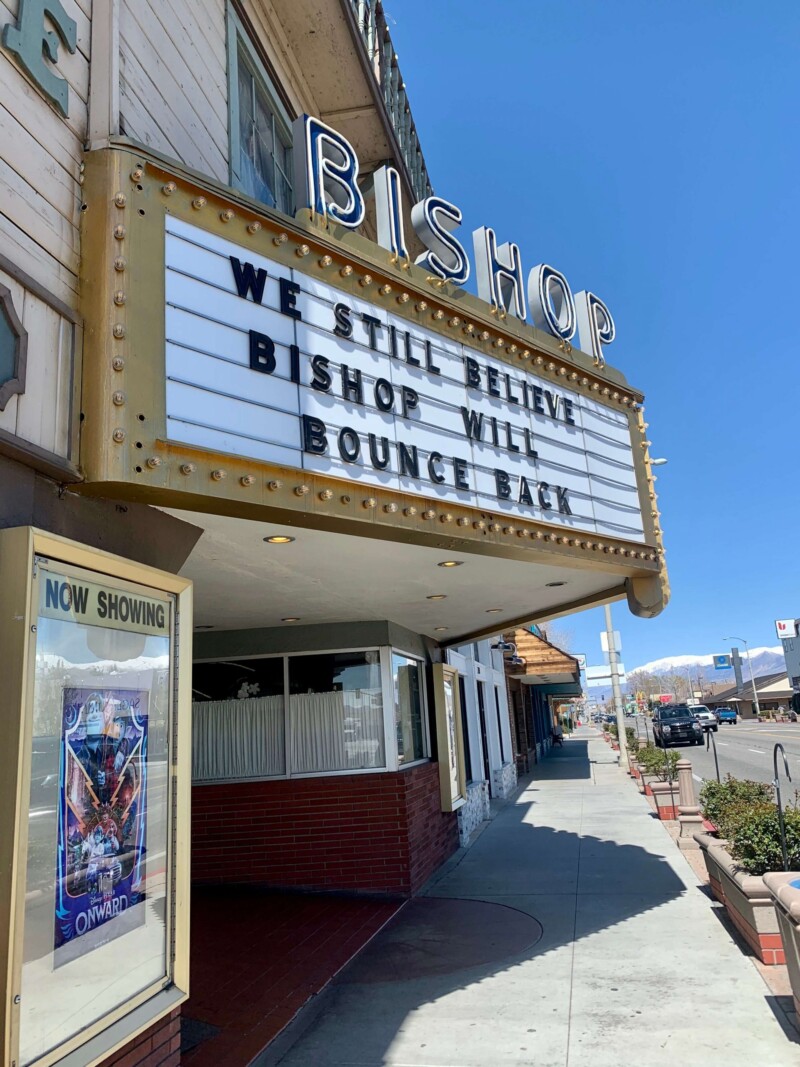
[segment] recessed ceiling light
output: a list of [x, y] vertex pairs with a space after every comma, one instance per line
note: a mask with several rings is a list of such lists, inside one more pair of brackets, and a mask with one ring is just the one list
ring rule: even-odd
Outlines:
[[500, 608], [492, 608], [490, 609], [486, 609], [486, 613], [498, 613], [502, 611], [504, 609]]
[[295, 541], [295, 537], [287, 535], [273, 535], [264, 538], [264, 541], [271, 544], [287, 544]]
[[452, 568], [457, 567], [463, 565], [463, 561], [448, 560], [438, 563], [438, 566], [444, 568]]
[[430, 600], [434, 600], [436, 601], [446, 599], [447, 595], [445, 594], [434, 594], [426, 596], [426, 599]]
[[197, 631], [201, 631], [212, 630], [215, 626], [208, 624], [201, 625], [197, 625], [193, 628]]
[[300, 621], [300, 617], [284, 617], [280, 621], [287, 623], [297, 622]]
[[443, 632], [448, 630], [448, 627], [443, 626], [439, 626], [434, 628], [436, 633], [437, 632]]
[[565, 581], [555, 581], [546, 583], [546, 587], [551, 588], [566, 586], [567, 582]]

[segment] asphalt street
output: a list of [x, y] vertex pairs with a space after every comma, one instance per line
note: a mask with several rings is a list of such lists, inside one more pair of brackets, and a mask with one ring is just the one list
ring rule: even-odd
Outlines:
[[[774, 744], [779, 741], [784, 746], [794, 784], [787, 787], [782, 784], [784, 798], [793, 797], [795, 787], [800, 789], [800, 723], [763, 724], [747, 721], [734, 726], [720, 725], [713, 737], [716, 742], [721, 778], [729, 773], [736, 777], [771, 782], [774, 776], [773, 763]], [[716, 777], [713, 749], [707, 749], [703, 746], [677, 745], [673, 747], [692, 763], [694, 776], [698, 780]], [[644, 722], [642, 718], [628, 720], [638, 731], [644, 737]], [[652, 726], [648, 721], [648, 729], [652, 740]], [[783, 765], [779, 755], [779, 766], [783, 772]]]

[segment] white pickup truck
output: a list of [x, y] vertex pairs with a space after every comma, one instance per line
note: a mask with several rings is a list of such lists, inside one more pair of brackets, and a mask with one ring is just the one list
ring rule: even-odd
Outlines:
[[703, 727], [704, 731], [711, 730], [717, 732], [719, 723], [716, 714], [706, 706], [702, 705], [694, 705], [691, 709], [693, 715], [699, 720]]

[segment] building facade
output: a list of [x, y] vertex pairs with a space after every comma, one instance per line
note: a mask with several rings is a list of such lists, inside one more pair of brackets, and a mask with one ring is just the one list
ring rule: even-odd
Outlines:
[[[189, 881], [411, 895], [515, 784], [519, 752], [510, 728], [500, 633], [614, 598], [645, 618], [664, 608], [668, 587], [640, 393], [604, 359], [615, 330], [606, 304], [542, 263], [524, 280], [519, 251], [483, 227], [465, 251], [457, 205], [434, 194], [396, 56], [378, 0], [5, 0], [0, 6], [0, 187], [0, 602], [9, 680], [1, 698], [0, 954], [6, 961], [1, 1017], [4, 1062], [25, 1065], [177, 1062], [176, 1015], [190, 991]], [[463, 288], [474, 257], [478, 296]]]

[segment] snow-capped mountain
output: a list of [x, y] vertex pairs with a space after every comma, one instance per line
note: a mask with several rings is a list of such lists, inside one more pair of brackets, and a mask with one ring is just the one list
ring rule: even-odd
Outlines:
[[[689, 678], [694, 682], [700, 680], [701, 684], [722, 683], [732, 686], [736, 684], [733, 669], [716, 670], [713, 665], [713, 654], [699, 655], [686, 654], [661, 658], [633, 668], [625, 666], [628, 678], [636, 671], [667, 677]], [[781, 645], [773, 647], [759, 647], [751, 650], [751, 657], [753, 674], [757, 678], [784, 671], [786, 666]], [[610, 691], [609, 683], [592, 682], [586, 687], [594, 697], [599, 693], [605, 694]], [[744, 650], [740, 649], [742, 661], [742, 676], [745, 683], [749, 682], [750, 672]]]
[[[712, 653], [705, 655], [682, 655], [660, 658], [632, 669], [660, 675], [685, 671], [687, 668], [693, 671], [701, 672], [709, 677], [724, 680], [727, 672], [714, 670]], [[750, 657], [755, 676], [778, 672], [785, 668], [782, 645], [771, 647], [758, 647], [750, 650]], [[744, 649], [740, 649], [743, 673], [748, 675], [747, 659]]]

